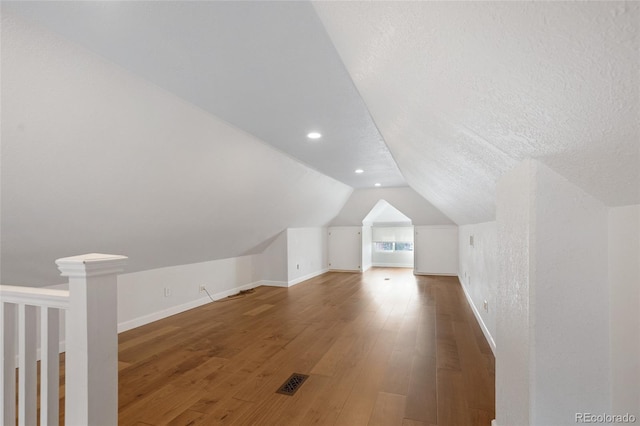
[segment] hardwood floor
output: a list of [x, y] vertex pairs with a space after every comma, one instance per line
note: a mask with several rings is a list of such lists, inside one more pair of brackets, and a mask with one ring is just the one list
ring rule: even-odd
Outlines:
[[[330, 425], [439, 426], [489, 425], [494, 416], [494, 358], [455, 277], [415, 277], [411, 270], [379, 268], [362, 274], [328, 273], [290, 288], [259, 287], [254, 293], [241, 298], [220, 301], [123, 333], [119, 337], [119, 425]], [[274, 393], [293, 372], [311, 375], [294, 396]]]

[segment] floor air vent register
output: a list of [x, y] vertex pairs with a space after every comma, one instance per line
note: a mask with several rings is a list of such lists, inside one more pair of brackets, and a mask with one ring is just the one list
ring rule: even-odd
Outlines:
[[295, 393], [309, 376], [303, 374], [297, 373], [293, 373], [285, 382], [276, 392], [282, 394], [291, 396], [295, 394]]

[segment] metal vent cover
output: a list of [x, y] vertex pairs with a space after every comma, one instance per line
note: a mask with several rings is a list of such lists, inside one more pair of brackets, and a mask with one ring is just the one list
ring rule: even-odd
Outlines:
[[304, 382], [304, 381], [310, 376], [298, 373], [293, 373], [285, 382], [276, 392], [282, 394], [291, 396], [299, 389]]

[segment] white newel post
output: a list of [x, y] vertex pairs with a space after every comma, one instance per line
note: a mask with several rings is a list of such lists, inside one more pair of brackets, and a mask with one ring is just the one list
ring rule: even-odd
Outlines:
[[69, 307], [66, 318], [66, 354], [65, 413], [65, 423], [69, 425], [113, 426], [118, 424], [118, 373], [117, 332], [117, 274], [123, 271], [127, 257], [123, 256], [99, 254], [89, 254], [59, 259], [56, 262], [62, 275], [69, 278]]

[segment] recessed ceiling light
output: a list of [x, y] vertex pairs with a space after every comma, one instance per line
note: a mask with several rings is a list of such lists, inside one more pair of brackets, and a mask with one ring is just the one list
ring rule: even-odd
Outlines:
[[379, 187], [381, 186], [381, 183], [375, 183], [374, 186]]
[[356, 169], [355, 172], [356, 174], [360, 174], [364, 172], [364, 170], [362, 169]]
[[322, 135], [318, 132], [311, 132], [307, 134], [307, 137], [310, 139], [318, 139], [322, 137]]

